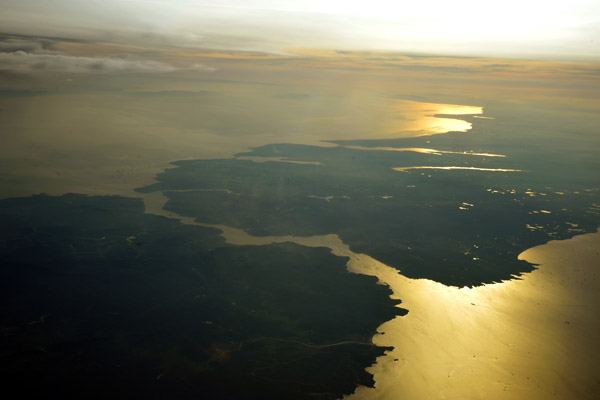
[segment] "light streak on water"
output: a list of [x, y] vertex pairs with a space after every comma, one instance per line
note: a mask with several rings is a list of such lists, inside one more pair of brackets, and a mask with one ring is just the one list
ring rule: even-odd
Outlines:
[[418, 169], [446, 170], [471, 170], [475, 171], [498, 172], [522, 172], [522, 170], [516, 169], [487, 168], [472, 167], [450, 166], [413, 166], [409, 167], [398, 167], [392, 168], [397, 171], [404, 172], [411, 170]]
[[472, 156], [491, 157], [499, 157], [503, 158], [507, 155], [488, 153], [484, 153], [469, 151], [451, 151], [441, 150], [426, 148], [417, 148], [413, 147], [409, 148], [383, 147], [352, 146], [343, 146], [349, 149], [371, 151], [385, 151], [408, 152], [414, 152], [426, 154], [440, 155], [447, 154], [452, 154]]

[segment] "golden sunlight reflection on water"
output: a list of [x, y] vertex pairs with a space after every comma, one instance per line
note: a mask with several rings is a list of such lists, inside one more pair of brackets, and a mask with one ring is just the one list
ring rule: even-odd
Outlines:
[[600, 386], [600, 369], [598, 363], [600, 352], [600, 263], [600, 233], [581, 235], [568, 240], [551, 242], [525, 251], [518, 258], [540, 266], [520, 279], [467, 289], [446, 286], [426, 279], [410, 279], [401, 275], [399, 271], [363, 254], [355, 253], [335, 234], [307, 237], [283, 236], [255, 237], [242, 230], [225, 226], [199, 224], [189, 217], [182, 217], [162, 209], [166, 199], [160, 192], [145, 196], [147, 212], [180, 219], [184, 223], [220, 228], [227, 242], [238, 245], [262, 245], [279, 242], [292, 242], [309, 247], [329, 247], [334, 255], [350, 258], [347, 265], [349, 272], [374, 276], [393, 291], [392, 297], [403, 300], [401, 306], [410, 312], [405, 316], [396, 318], [380, 326], [373, 340], [376, 345], [394, 347], [367, 370], [374, 375], [375, 388], [359, 387], [350, 398], [365, 399], [525, 399], [594, 399]]
[[[397, 134], [403, 132], [421, 132], [421, 135], [441, 134], [449, 132], [465, 132], [471, 129], [472, 123], [458, 119], [442, 117], [436, 117], [436, 115], [475, 115], [483, 113], [483, 107], [460, 105], [429, 103], [398, 99], [392, 102], [391, 106], [390, 114], [396, 117], [386, 122], [387, 126], [383, 130], [388, 134]], [[401, 137], [405, 137], [404, 133]]]
[[441, 155], [446, 154], [452, 154], [465, 155], [487, 157], [497, 157], [504, 158], [507, 156], [505, 155], [489, 153], [481, 153], [470, 151], [450, 151], [440, 150], [425, 148], [407, 148], [385, 147], [377, 147], [355, 146], [343, 146], [349, 149], [357, 150], [374, 151], [384, 151], [407, 152], [415, 152], [425, 154]]
[[468, 399], [593, 399], [597, 394], [600, 372], [598, 368], [600, 319], [597, 312], [600, 301], [600, 267], [598, 263], [600, 244], [600, 233], [579, 236], [569, 240], [553, 242], [524, 251], [519, 258], [539, 265], [539, 269], [516, 280], [478, 287], [467, 290], [449, 287], [427, 280], [409, 280], [374, 260], [369, 267], [380, 280], [389, 285], [410, 312], [379, 327], [381, 334], [374, 337], [374, 343], [383, 346], [393, 346], [394, 350], [379, 359], [368, 371], [375, 375], [375, 389], [360, 387], [353, 397], [360, 399], [441, 399], [445, 398]]
[[469, 167], [453, 166], [413, 166], [409, 167], [396, 167], [391, 169], [401, 172], [405, 172], [410, 170], [419, 169], [445, 170], [471, 170], [475, 171], [498, 172], [520, 172], [523, 170], [515, 169], [488, 168]]

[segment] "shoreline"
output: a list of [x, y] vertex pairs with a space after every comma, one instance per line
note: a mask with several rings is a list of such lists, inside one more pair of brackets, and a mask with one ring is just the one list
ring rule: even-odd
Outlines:
[[[202, 224], [163, 209], [167, 197], [156, 191], [147, 204], [147, 212], [179, 219], [183, 223], [217, 228], [228, 243], [236, 245], [262, 245], [281, 242], [290, 242], [309, 247], [328, 247], [334, 255], [348, 258], [347, 266], [348, 272], [378, 277], [378, 284], [388, 285], [394, 294], [389, 297], [403, 301], [399, 307], [409, 310], [407, 315], [395, 318], [379, 326], [372, 342], [378, 346], [395, 348], [379, 358], [367, 371], [374, 376], [375, 388], [358, 386], [354, 394], [344, 398], [371, 399], [396, 399], [403, 396], [416, 399], [455, 397], [466, 399], [501, 399], [516, 398], [545, 399], [555, 395], [559, 398], [593, 399], [593, 382], [600, 378], [600, 373], [594, 366], [595, 358], [588, 348], [599, 341], [600, 318], [594, 317], [594, 305], [600, 305], [600, 282], [600, 268], [594, 269], [594, 260], [600, 248], [600, 230], [536, 246], [521, 253], [519, 259], [538, 265], [537, 269], [516, 279], [469, 288], [450, 287], [430, 280], [405, 278], [399, 271], [363, 254], [354, 253], [336, 234], [305, 237], [289, 236], [252, 236], [243, 230], [221, 225]], [[571, 297], [581, 291], [582, 300], [576, 313], [572, 312]], [[566, 266], [571, 258], [577, 265], [578, 275], [572, 276]], [[589, 290], [577, 291], [585, 275], [593, 277], [586, 280]], [[576, 348], [571, 347], [571, 342], [578, 342]]]
[[[435, 398], [500, 399], [595, 398], [594, 385], [600, 377], [593, 349], [599, 338], [600, 319], [594, 316], [600, 301], [600, 269], [596, 264], [600, 242], [600, 231], [579, 235], [570, 239], [551, 241], [522, 252], [519, 258], [538, 265], [537, 269], [524, 275], [519, 279], [467, 289], [456, 289], [425, 280], [408, 282], [400, 278], [393, 278], [391, 288], [402, 291], [403, 306], [410, 311], [406, 316], [389, 321], [380, 327], [375, 343], [381, 346], [394, 346], [394, 350], [386, 354], [367, 370], [375, 376], [375, 389], [359, 387], [351, 398], [388, 399], [403, 397], [421, 399]], [[588, 290], [579, 290], [583, 281]]]

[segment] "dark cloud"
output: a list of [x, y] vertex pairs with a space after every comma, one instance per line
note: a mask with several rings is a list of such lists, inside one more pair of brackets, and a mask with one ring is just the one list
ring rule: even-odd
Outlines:
[[310, 98], [311, 96], [307, 94], [301, 93], [283, 93], [285, 94], [280, 94], [272, 96], [275, 98], [281, 99], [300, 100], [304, 100]]
[[193, 91], [177, 90], [164, 90], [162, 91], [145, 91], [127, 92], [128, 95], [142, 97], [155, 97], [168, 96], [187, 97], [191, 97], [207, 95], [213, 95], [218, 93], [206, 90]]
[[59, 44], [63, 41], [49, 38], [41, 38], [29, 36], [0, 34], [0, 72], [34, 73], [39, 72], [88, 73], [161, 73], [182, 70], [197, 70], [208, 71], [213, 69], [200, 64], [194, 64], [182, 67], [171, 65], [167, 63], [151, 60], [139, 60], [128, 56], [114, 57], [100, 56], [96, 57], [68, 55], [57, 50]]
[[36, 53], [52, 51], [52, 46], [51, 41], [42, 39], [34, 40], [28, 38], [0, 35], [0, 52], [15, 52], [19, 51], [28, 52], [34, 52]]
[[407, 70], [420, 71], [444, 72], [453, 73], [480, 73], [481, 71], [476, 68], [471, 67], [455, 66], [449, 66], [427, 65], [397, 65], [398, 68]]
[[0, 97], [21, 97], [38, 96], [43, 95], [52, 94], [52, 92], [40, 90], [14, 90], [11, 89], [7, 90], [0, 90]]
[[19, 50], [19, 51], [0, 53], [0, 71], [37, 72], [45, 71], [54, 72], [77, 73], [103, 73], [118, 72], [122, 73], [141, 72], [169, 72], [179, 69], [170, 65], [154, 61], [145, 61], [111, 58], [89, 57], [83, 57], [60, 54], [39, 54], [27, 52]]

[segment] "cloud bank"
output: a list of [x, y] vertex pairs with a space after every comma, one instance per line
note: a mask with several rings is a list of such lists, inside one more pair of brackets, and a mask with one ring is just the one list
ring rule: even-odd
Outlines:
[[135, 60], [101, 57], [89, 57], [75, 56], [60, 54], [40, 54], [27, 52], [20, 50], [18, 51], [0, 53], [0, 71], [29, 72], [42, 72], [87, 73], [162, 73], [180, 70], [196, 70], [209, 71], [213, 69], [197, 63], [185, 68], [176, 67], [165, 63], [155, 61]]
[[186, 49], [212, 49], [282, 53], [292, 48], [319, 48], [353, 50], [402, 51], [457, 55], [486, 56], [519, 56], [582, 60], [600, 60], [597, 42], [600, 32], [600, 3], [596, 0], [571, 0], [567, 2], [558, 0], [507, 0], [501, 3], [470, 0], [416, 2], [377, 0], [366, 2], [333, 0], [325, 2], [321, 0], [145, 0], [53, 0], [4, 0], [0, 23], [4, 32], [24, 35], [66, 38], [152, 47]]

